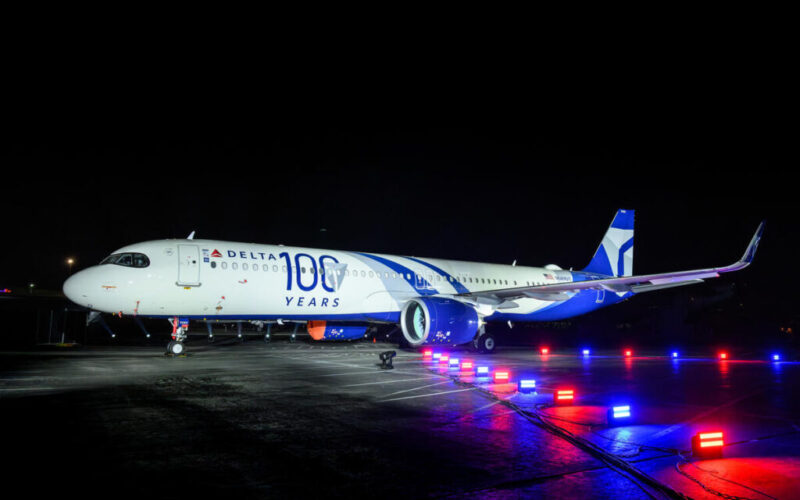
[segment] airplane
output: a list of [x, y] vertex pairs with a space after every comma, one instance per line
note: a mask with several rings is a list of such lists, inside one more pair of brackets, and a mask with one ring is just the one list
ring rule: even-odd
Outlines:
[[551, 321], [573, 317], [626, 300], [637, 294], [696, 283], [747, 267], [751, 263], [764, 230], [762, 221], [741, 259], [730, 266], [646, 275], [633, 275], [634, 210], [618, 210], [588, 266], [578, 271], [566, 270], [552, 264], [541, 268], [483, 263], [369, 253], [195, 239], [194, 232], [187, 238], [150, 241], [122, 247], [96, 265], [75, 273], [63, 283], [63, 292], [70, 300], [95, 312], [169, 319], [174, 330], [166, 351], [174, 355], [184, 353], [190, 320], [212, 321], [304, 322], [313, 340], [352, 340], [362, 338], [370, 325], [398, 324], [404, 341], [410, 347], [469, 344], [481, 352], [494, 352], [497, 342], [485, 329], [486, 322], [518, 322]]

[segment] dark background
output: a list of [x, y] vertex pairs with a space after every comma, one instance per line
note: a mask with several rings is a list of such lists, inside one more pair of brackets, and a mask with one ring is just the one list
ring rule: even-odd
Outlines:
[[[119, 71], [91, 81], [37, 80], [11, 97], [2, 137], [4, 235], [0, 250], [0, 287], [19, 288], [33, 282], [41, 289], [58, 289], [67, 275], [66, 257], [76, 258], [75, 270], [92, 265], [121, 246], [142, 240], [185, 237], [193, 230], [202, 238], [355, 250], [537, 266], [552, 263], [578, 270], [587, 264], [617, 208], [637, 209], [634, 270], [637, 274], [725, 265], [738, 260], [761, 219], [768, 225], [752, 267], [704, 285], [650, 294], [588, 317], [596, 325], [604, 318], [617, 326], [653, 307], [685, 316], [695, 295], [707, 297], [698, 318], [729, 317], [743, 339], [774, 332], [797, 323], [796, 248], [798, 240], [796, 170], [796, 105], [780, 72], [742, 78], [739, 68], [716, 66], [668, 73], [655, 66], [613, 83], [589, 66], [585, 73], [532, 87], [500, 73], [494, 82], [447, 83], [384, 73], [357, 83], [321, 72], [308, 79], [271, 81], [267, 72], [255, 81], [234, 74], [224, 87]], [[646, 314], [649, 326], [625, 326], [626, 331], [651, 328], [656, 314]]]

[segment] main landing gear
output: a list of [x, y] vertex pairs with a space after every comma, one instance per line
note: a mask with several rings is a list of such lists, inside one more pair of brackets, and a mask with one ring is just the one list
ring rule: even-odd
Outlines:
[[188, 336], [187, 334], [188, 330], [188, 321], [179, 321], [179, 318], [172, 318], [171, 322], [173, 326], [172, 340], [168, 343], [166, 354], [174, 356], [185, 354], [185, 347], [184, 342]]
[[473, 347], [480, 352], [485, 353], [493, 353], [496, 347], [496, 342], [494, 337], [490, 334], [486, 333], [484, 325], [481, 325], [478, 332], [475, 337], [473, 341]]

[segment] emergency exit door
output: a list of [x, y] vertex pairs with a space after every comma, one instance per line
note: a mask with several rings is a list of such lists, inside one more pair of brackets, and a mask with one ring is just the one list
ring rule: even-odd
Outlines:
[[199, 247], [195, 245], [178, 245], [179, 272], [177, 284], [184, 286], [200, 286], [200, 268]]

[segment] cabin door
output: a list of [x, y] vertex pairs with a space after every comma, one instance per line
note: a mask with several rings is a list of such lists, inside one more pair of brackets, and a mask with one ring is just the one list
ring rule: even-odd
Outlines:
[[196, 245], [178, 245], [178, 249], [179, 271], [177, 284], [183, 286], [200, 286], [200, 268], [199, 247]]

